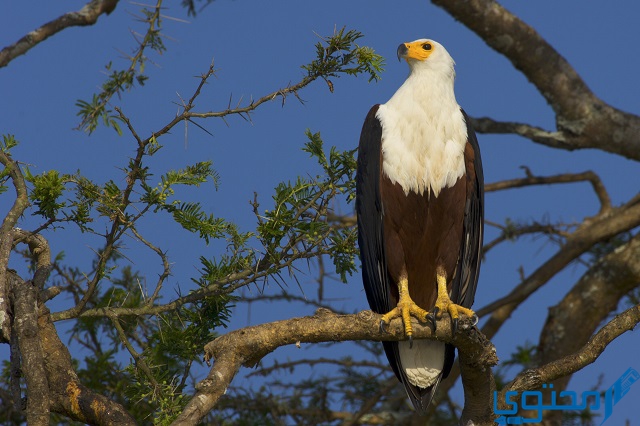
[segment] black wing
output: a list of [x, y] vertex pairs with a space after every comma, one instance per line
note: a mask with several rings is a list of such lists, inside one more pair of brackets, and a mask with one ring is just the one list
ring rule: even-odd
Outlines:
[[473, 305], [478, 279], [482, 252], [484, 221], [484, 178], [480, 150], [477, 138], [466, 113], [462, 110], [465, 121], [467, 125], [468, 141], [473, 151], [473, 171], [467, 169], [467, 179], [471, 179], [467, 196], [463, 228], [464, 241], [461, 245], [459, 257], [458, 270], [456, 274], [458, 278], [454, 281], [452, 291], [452, 302], [469, 308]]
[[385, 314], [393, 308], [390, 301], [390, 285], [386, 267], [383, 236], [383, 209], [380, 194], [381, 150], [382, 129], [379, 121], [376, 116], [379, 105], [375, 105], [371, 108], [364, 122], [360, 138], [358, 152], [356, 183], [356, 207], [358, 231], [358, 241], [362, 266], [363, 283], [369, 304], [373, 311], [380, 314]]

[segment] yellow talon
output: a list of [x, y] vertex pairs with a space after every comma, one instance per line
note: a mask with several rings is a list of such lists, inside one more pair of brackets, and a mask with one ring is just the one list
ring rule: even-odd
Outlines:
[[392, 319], [401, 317], [404, 323], [405, 333], [409, 338], [410, 342], [412, 339], [412, 332], [411, 317], [412, 315], [421, 321], [425, 321], [428, 314], [428, 312], [417, 305], [410, 297], [408, 289], [408, 282], [407, 278], [402, 278], [399, 283], [399, 300], [397, 306], [389, 312], [383, 315], [381, 319], [381, 329], [384, 330], [384, 325], [390, 323]]
[[459, 317], [461, 313], [471, 318], [474, 318], [477, 323], [477, 317], [474, 311], [465, 307], [456, 304], [451, 301], [447, 289], [447, 282], [445, 273], [442, 269], [438, 269], [437, 274], [437, 286], [438, 294], [433, 311], [434, 312], [428, 316], [433, 320], [435, 327], [435, 320], [441, 318], [443, 312], [448, 312], [452, 320], [452, 324], [454, 332], [456, 331]]

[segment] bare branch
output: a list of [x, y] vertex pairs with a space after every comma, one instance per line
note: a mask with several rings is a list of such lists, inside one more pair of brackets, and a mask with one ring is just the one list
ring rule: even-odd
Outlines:
[[163, 271], [160, 275], [156, 284], [155, 289], [153, 293], [150, 298], [146, 301], [146, 305], [151, 306], [157, 298], [165, 280], [169, 277], [171, 273], [171, 269], [168, 257], [164, 252], [141, 236], [133, 225], [130, 229], [135, 236], [137, 238], [144, 244], [153, 251], [160, 257], [163, 267]]
[[476, 311], [480, 317], [492, 312], [491, 318], [483, 327], [483, 332], [490, 338], [494, 336], [504, 322], [519, 305], [530, 295], [546, 283], [553, 276], [592, 247], [596, 243], [634, 228], [640, 224], [640, 204], [629, 207], [624, 206], [613, 209], [609, 214], [598, 216], [585, 222], [572, 234], [568, 237], [565, 244], [549, 259], [506, 296]]
[[10, 177], [16, 192], [16, 200], [3, 220], [0, 230], [0, 343], [7, 343], [11, 340], [10, 335], [9, 296], [10, 292], [8, 281], [7, 269], [13, 241], [13, 234], [15, 226], [20, 217], [29, 205], [28, 194], [24, 178], [16, 162], [4, 151], [0, 150], [0, 162], [4, 167]]
[[[338, 315], [320, 308], [314, 316], [297, 318], [244, 328], [222, 336], [205, 346], [205, 361], [215, 358], [215, 362], [207, 378], [196, 385], [197, 392], [174, 424], [179, 425], [195, 424], [210, 411], [229, 385], [241, 366], [253, 366], [266, 355], [281, 346], [298, 343], [356, 340], [391, 341], [406, 339], [401, 321], [393, 321], [386, 334], [379, 331], [380, 316], [367, 310], [354, 315]], [[498, 362], [494, 346], [465, 319], [463, 325], [456, 334], [452, 336], [449, 316], [444, 316], [433, 333], [429, 326], [424, 326], [414, 322], [414, 338], [430, 338], [452, 343], [457, 346], [463, 362], [470, 362], [469, 368], [482, 371], [481, 375], [470, 374], [469, 381], [464, 385], [485, 388], [483, 382], [490, 379], [490, 367]], [[481, 394], [469, 394], [467, 402], [473, 407], [483, 407], [483, 413], [491, 409], [490, 392]], [[474, 418], [478, 419], [483, 418], [475, 411]]]
[[114, 109], [118, 114], [119, 118], [126, 124], [128, 129], [131, 134], [135, 139], [137, 142], [138, 146], [142, 146], [145, 142], [140, 138], [128, 117], [124, 114], [120, 107], [114, 107]]
[[50, 273], [52, 267], [51, 262], [51, 255], [48, 242], [43, 236], [36, 234], [17, 228], [14, 231], [14, 246], [20, 243], [25, 243], [29, 246], [29, 250], [32, 256], [34, 256], [36, 260], [36, 270], [32, 281], [38, 291], [41, 292], [44, 288], [47, 279]]
[[557, 305], [550, 308], [546, 323], [542, 331], [538, 350], [541, 357], [541, 362], [545, 363], [577, 351], [588, 339], [604, 319], [617, 309], [621, 299], [632, 290], [640, 286], [640, 235], [636, 235], [630, 241], [604, 256], [593, 265], [587, 271]]
[[565, 137], [561, 132], [557, 132], [548, 131], [544, 129], [524, 123], [510, 122], [500, 122], [487, 117], [482, 117], [478, 118], [471, 118], [471, 123], [475, 131], [479, 133], [496, 134], [514, 134], [519, 135], [531, 140], [550, 147], [571, 150], [573, 146], [565, 141]]
[[111, 316], [109, 317], [116, 330], [121, 342], [133, 358], [136, 368], [140, 369], [145, 375], [153, 387], [155, 392], [159, 386], [150, 368], [147, 364], [144, 359], [133, 346], [130, 341], [120, 322], [120, 319], [115, 316]]
[[244, 118], [248, 118], [250, 113], [264, 103], [280, 98], [284, 99], [290, 94], [297, 95], [298, 91], [305, 87], [318, 78], [307, 76], [295, 85], [291, 85], [268, 94], [256, 100], [251, 100], [249, 104], [243, 107], [228, 108], [222, 111], [196, 112], [190, 112], [194, 106], [194, 102], [204, 84], [210, 76], [214, 74], [213, 63], [208, 72], [201, 76], [201, 80], [194, 94], [183, 108], [183, 111], [175, 117], [161, 129], [152, 135], [148, 140], [154, 137], [158, 137], [167, 133], [180, 122], [185, 121], [191, 121], [195, 118], [208, 118], [213, 117], [224, 118], [230, 115], [238, 115]]
[[189, 100], [186, 105], [182, 104], [186, 112], [193, 108], [195, 100], [200, 94], [202, 89], [207, 82], [209, 78], [215, 74], [214, 62], [213, 59], [207, 72], [201, 75], [199, 84]]
[[[636, 235], [628, 242], [598, 260], [580, 279], [556, 306], [551, 307], [545, 324], [541, 333], [537, 351], [540, 366], [577, 352], [592, 336], [599, 326], [618, 306], [625, 295], [640, 285], [640, 235]], [[572, 376], [568, 374], [553, 381], [553, 387], [556, 393], [565, 390]], [[551, 422], [554, 416], [559, 417], [560, 413], [550, 413], [544, 417]], [[545, 398], [550, 396], [543, 391]]]
[[507, 391], [519, 391], [540, 388], [542, 384], [551, 382], [558, 378], [575, 372], [594, 362], [612, 341], [624, 333], [633, 329], [640, 321], [640, 305], [637, 305], [617, 316], [602, 328], [577, 352], [534, 369], [527, 370], [521, 373], [507, 386], [501, 392], [501, 401], [504, 401], [504, 396]]
[[[51, 260], [49, 246], [45, 238], [39, 235], [35, 235], [23, 230], [16, 228], [11, 235], [14, 244], [21, 242], [27, 243], [32, 256], [36, 257], [36, 270], [32, 281], [22, 281], [15, 275], [10, 275], [11, 279], [7, 281], [7, 289], [10, 289], [13, 315], [11, 316], [12, 332], [11, 336], [12, 352], [12, 372], [16, 369], [16, 363], [21, 365], [19, 369], [26, 379], [27, 391], [26, 415], [28, 424], [39, 425], [49, 425], [49, 403], [50, 399], [49, 390], [44, 364], [44, 357], [37, 322], [38, 315], [37, 310], [40, 303], [38, 299], [39, 294], [43, 289], [51, 268]], [[16, 404], [20, 401], [19, 387], [13, 391]], [[16, 386], [18, 381], [14, 380], [12, 385]]]
[[601, 208], [599, 214], [603, 214], [607, 212], [611, 209], [611, 201], [606, 189], [598, 175], [592, 171], [588, 171], [580, 173], [571, 173], [549, 176], [534, 176], [526, 167], [525, 169], [527, 176], [524, 178], [507, 180], [488, 184], [484, 187], [486, 192], [490, 192], [536, 185], [547, 185], [561, 183], [572, 183], [584, 181], [590, 182], [596, 195], [600, 202]]
[[[475, 349], [467, 350], [458, 350], [458, 365], [460, 369], [464, 393], [464, 406], [460, 422], [463, 425], [474, 425], [478, 426], [487, 425], [494, 425], [493, 401], [492, 396], [495, 389], [495, 382], [491, 370], [491, 364], [483, 363], [483, 354], [479, 352], [480, 347], [476, 344]], [[476, 335], [485, 338], [481, 333]]]
[[86, 26], [95, 24], [101, 14], [110, 14], [117, 7], [118, 0], [92, 0], [77, 12], [69, 12], [45, 24], [33, 31], [23, 37], [15, 43], [0, 50], [0, 68], [6, 66], [15, 58], [26, 53], [32, 48], [41, 42], [67, 28], [75, 26]]
[[[515, 68], [521, 71], [546, 99], [556, 113], [557, 133], [549, 132], [530, 126], [512, 123], [495, 124], [500, 133], [509, 130], [550, 146], [566, 149], [596, 148], [640, 161], [640, 139], [636, 138], [640, 131], [640, 117], [612, 107], [594, 95], [575, 70], [562, 55], [558, 52], [531, 27], [493, 0], [431, 0], [436, 5], [443, 8], [459, 21], [477, 34], [491, 47], [511, 61]], [[495, 125], [480, 121], [478, 127]]]
[[47, 308], [43, 305], [40, 310], [38, 321], [39, 332], [41, 337], [42, 346], [51, 399], [51, 411], [65, 415], [72, 419], [87, 423], [98, 425], [116, 425], [120, 426], [135, 425], [135, 421], [120, 404], [84, 386], [79, 380], [72, 363], [71, 357], [67, 348], [60, 340]]
[[37, 289], [31, 282], [19, 280], [14, 277], [11, 281], [12, 299], [13, 303], [12, 334], [16, 335], [20, 353], [21, 366], [20, 370], [26, 379], [27, 391], [26, 420], [29, 425], [47, 426], [49, 422], [49, 389], [44, 366], [44, 356], [38, 329], [37, 318]]
[[486, 221], [485, 224], [494, 226], [498, 228], [502, 231], [500, 235], [490, 242], [483, 245], [482, 252], [484, 256], [492, 249], [501, 243], [514, 239], [519, 236], [530, 234], [543, 234], [565, 238], [570, 234], [559, 229], [557, 225], [534, 223], [527, 225], [517, 225], [511, 229], [508, 227]]

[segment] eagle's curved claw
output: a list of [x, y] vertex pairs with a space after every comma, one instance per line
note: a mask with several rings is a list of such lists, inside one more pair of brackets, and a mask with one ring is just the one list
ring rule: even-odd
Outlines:
[[476, 326], [478, 324], [479, 320], [479, 319], [478, 315], [474, 312], [473, 316], [471, 317], [472, 319], [472, 326]]
[[436, 305], [433, 309], [428, 315], [427, 313], [426, 319], [429, 323], [431, 325], [432, 331], [433, 332], [435, 332], [436, 328], [436, 324], [439, 311], [439, 309]]

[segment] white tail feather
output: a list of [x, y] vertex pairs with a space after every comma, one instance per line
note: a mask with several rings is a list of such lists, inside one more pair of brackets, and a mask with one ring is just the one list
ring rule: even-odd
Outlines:
[[404, 341], [398, 342], [399, 355], [402, 366], [410, 383], [420, 388], [428, 388], [437, 382], [443, 368], [445, 352], [445, 344], [440, 342], [428, 340], [418, 340], [413, 342], [413, 346], [411, 349], [408, 341]]

